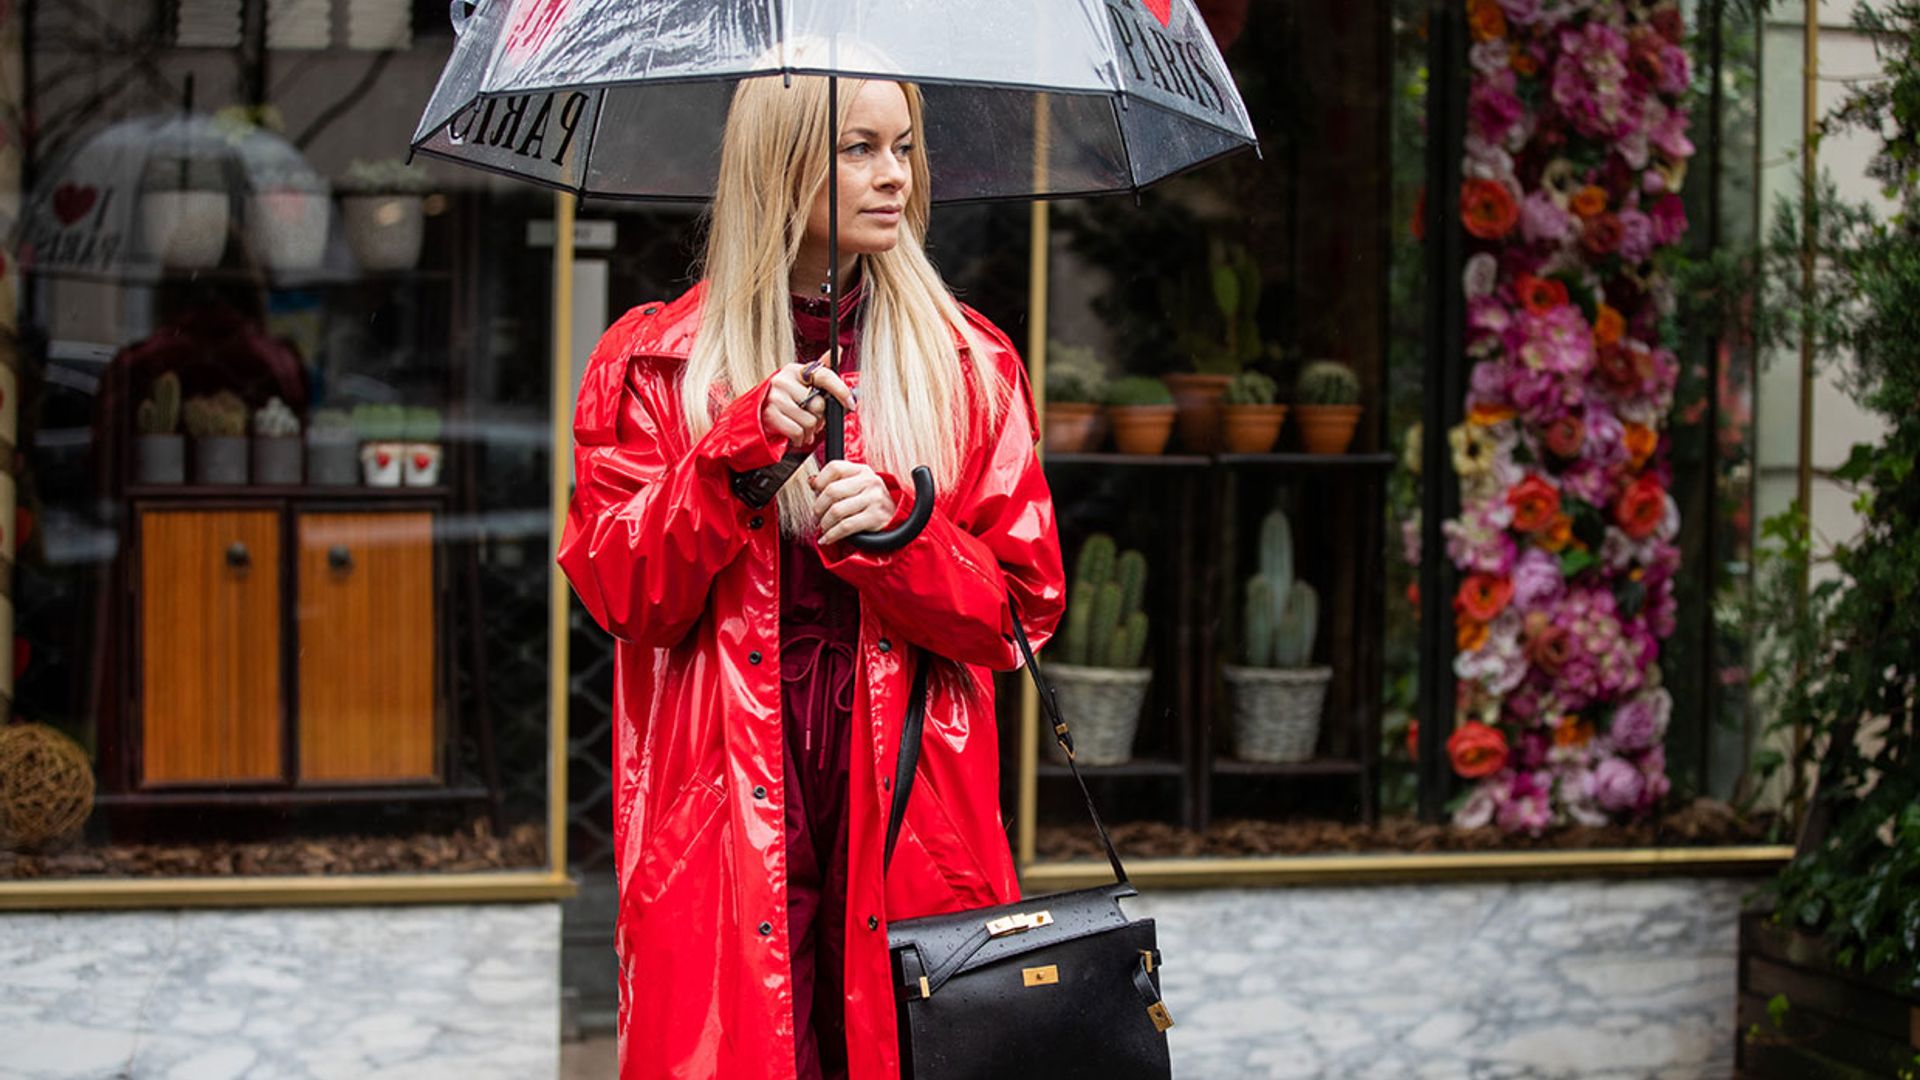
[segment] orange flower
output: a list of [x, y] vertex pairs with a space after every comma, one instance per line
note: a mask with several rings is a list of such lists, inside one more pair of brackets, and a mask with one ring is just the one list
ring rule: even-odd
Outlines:
[[1468, 419], [1470, 423], [1481, 426], [1492, 426], [1512, 419], [1516, 415], [1516, 411], [1512, 406], [1483, 402], [1471, 406]]
[[1550, 675], [1556, 675], [1573, 656], [1574, 641], [1571, 634], [1563, 627], [1545, 623], [1529, 636], [1524, 649], [1527, 659]]
[[1575, 748], [1587, 745], [1595, 735], [1592, 723], [1576, 715], [1566, 715], [1558, 718], [1555, 724], [1553, 737], [1554, 745], [1561, 748]]
[[1531, 50], [1519, 45], [1514, 45], [1510, 52], [1510, 65], [1517, 74], [1524, 77], [1531, 77], [1539, 73], [1541, 63]]
[[1604, 212], [1608, 203], [1607, 195], [1604, 189], [1595, 185], [1587, 185], [1573, 195], [1568, 206], [1578, 217], [1591, 218]]
[[1623, 315], [1617, 310], [1604, 303], [1599, 303], [1594, 322], [1593, 336], [1597, 345], [1605, 347], [1617, 344], [1623, 337], [1626, 329]]
[[1658, 529], [1665, 517], [1666, 509], [1665, 492], [1654, 477], [1643, 475], [1624, 491], [1615, 507], [1615, 521], [1626, 535], [1635, 540], [1644, 539]]
[[1507, 501], [1514, 514], [1513, 527], [1522, 533], [1536, 533], [1551, 524], [1560, 507], [1560, 494], [1551, 482], [1537, 475], [1530, 475], [1507, 493]]
[[1555, 515], [1545, 530], [1536, 537], [1536, 542], [1547, 551], [1555, 553], [1563, 551], [1572, 541], [1571, 518], [1563, 512]]
[[1605, 256], [1617, 251], [1624, 235], [1624, 228], [1618, 216], [1611, 213], [1602, 213], [1587, 220], [1580, 239], [1583, 249], [1596, 256]]
[[1631, 469], [1639, 470], [1651, 456], [1658, 445], [1658, 434], [1653, 429], [1638, 423], [1627, 423], [1624, 427], [1624, 443], [1629, 455]]
[[1489, 635], [1489, 629], [1486, 624], [1465, 618], [1456, 618], [1456, 652], [1474, 652], [1486, 645]]
[[1569, 302], [1569, 294], [1565, 282], [1551, 278], [1543, 278], [1523, 273], [1517, 277], [1514, 288], [1520, 302], [1529, 313], [1538, 315], [1545, 314]]
[[1470, 234], [1480, 239], [1493, 240], [1503, 237], [1514, 228], [1518, 220], [1518, 206], [1510, 192], [1499, 182], [1483, 178], [1474, 178], [1463, 182], [1460, 209], [1463, 225]]
[[1469, 0], [1468, 9], [1470, 29], [1475, 40], [1482, 42], [1496, 40], [1506, 36], [1507, 28], [1504, 14], [1495, 0]]
[[1455, 610], [1475, 621], [1483, 623], [1491, 622], [1506, 608], [1512, 597], [1513, 586], [1507, 578], [1485, 573], [1473, 573], [1464, 579], [1455, 598]]
[[1570, 459], [1579, 455], [1585, 444], [1584, 422], [1578, 417], [1568, 413], [1557, 419], [1546, 428], [1543, 434], [1543, 440], [1549, 452], [1559, 458]]
[[1505, 767], [1509, 754], [1508, 744], [1503, 733], [1479, 721], [1469, 721], [1452, 732], [1447, 744], [1450, 759], [1457, 774], [1466, 779], [1479, 779], [1493, 774]]

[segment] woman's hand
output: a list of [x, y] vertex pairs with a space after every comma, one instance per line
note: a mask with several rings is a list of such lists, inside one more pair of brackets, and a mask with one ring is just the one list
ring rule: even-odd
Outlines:
[[882, 529], [891, 523], [897, 508], [883, 480], [867, 464], [843, 460], [829, 463], [809, 481], [815, 493], [812, 506], [822, 531], [820, 543], [824, 545], [835, 543], [850, 536]]
[[856, 406], [850, 387], [827, 365], [825, 354], [811, 364], [794, 363], [781, 368], [772, 378], [761, 419], [765, 429], [787, 438], [794, 447], [811, 446], [823, 422], [829, 393], [850, 411]]

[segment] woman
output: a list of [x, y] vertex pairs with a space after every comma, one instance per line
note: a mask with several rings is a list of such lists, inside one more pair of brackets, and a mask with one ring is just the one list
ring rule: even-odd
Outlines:
[[[630, 310], [599, 341], [576, 411], [576, 486], [558, 560], [593, 617], [618, 639], [615, 704], [621, 1077], [893, 1078], [899, 1069], [887, 940], [888, 921], [1010, 902], [1019, 892], [998, 808], [998, 756], [990, 669], [1015, 668], [1014, 611], [1037, 646], [1058, 621], [1065, 593], [1051, 500], [1034, 452], [1036, 425], [1024, 368], [1006, 336], [950, 295], [922, 249], [929, 207], [919, 94], [912, 85], [842, 80], [840, 115], [830, 128], [824, 79], [747, 80], [734, 95], [700, 284], [674, 302]], [[911, 673], [933, 664], [918, 775], [894, 857], [883, 873], [882, 848]], [[825, 394], [847, 405], [846, 461], [823, 465], [816, 452], [766, 507], [756, 510], [734, 493], [733, 478], [773, 465], [792, 449], [819, 449]], [[939, 487], [932, 519], [921, 536], [891, 554], [865, 554], [843, 540], [905, 520], [913, 495], [900, 481], [918, 463], [932, 467]], [[839, 182], [843, 304], [841, 371], [810, 363], [827, 350], [828, 162]]]

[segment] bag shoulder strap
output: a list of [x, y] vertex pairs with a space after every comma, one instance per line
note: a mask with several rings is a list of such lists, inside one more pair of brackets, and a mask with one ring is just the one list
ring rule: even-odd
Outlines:
[[[1024, 632], [1017, 604], [1010, 595], [1008, 599], [1016, 641], [1036, 690], [1041, 709], [1066, 757], [1073, 776], [1082, 793], [1086, 807], [1119, 884], [1129, 885], [1128, 875], [1078, 768], [1070, 729], [1061, 714], [1051, 684], [1046, 681]], [[914, 781], [924, 724], [931, 656], [922, 654], [916, 668], [903, 726], [884, 852], [883, 868], [889, 866]]]

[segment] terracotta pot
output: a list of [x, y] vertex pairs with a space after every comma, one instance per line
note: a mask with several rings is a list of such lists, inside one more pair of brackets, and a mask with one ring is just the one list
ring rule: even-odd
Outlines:
[[1295, 421], [1304, 447], [1310, 454], [1343, 454], [1351, 443], [1357, 422], [1364, 408], [1359, 405], [1299, 405], [1294, 408]]
[[1099, 420], [1100, 407], [1096, 404], [1072, 402], [1048, 402], [1044, 422], [1044, 444], [1047, 451], [1057, 453], [1072, 453], [1083, 452], [1091, 448]]
[[1286, 404], [1224, 404], [1222, 408], [1222, 434], [1227, 451], [1234, 453], [1257, 454], [1269, 452], [1276, 442], [1288, 409]]
[[1156, 455], [1164, 452], [1175, 422], [1177, 410], [1175, 405], [1137, 405], [1133, 406], [1110, 406], [1107, 411], [1111, 424], [1116, 445], [1121, 454]]
[[1220, 400], [1232, 378], [1230, 374], [1200, 374], [1191, 372], [1170, 374], [1161, 377], [1173, 392], [1178, 410], [1177, 426], [1182, 447], [1192, 453], [1207, 453], [1220, 449]]

